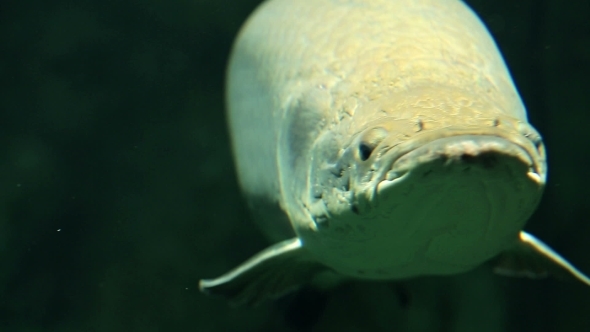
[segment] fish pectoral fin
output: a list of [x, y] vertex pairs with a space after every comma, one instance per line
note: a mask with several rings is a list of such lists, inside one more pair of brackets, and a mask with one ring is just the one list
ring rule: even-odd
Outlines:
[[565, 259], [544, 243], [532, 235], [525, 232], [521, 231], [519, 235], [519, 239], [513, 247], [503, 252], [493, 259], [494, 268], [494, 272], [501, 275], [518, 277], [541, 278], [551, 275], [561, 279], [574, 279], [590, 286], [590, 278], [581, 272]]
[[266, 300], [277, 298], [300, 287], [310, 281], [316, 273], [327, 268], [312, 259], [306, 249], [302, 247], [301, 242], [297, 237], [273, 245], [265, 249], [235, 268], [215, 279], [202, 279], [199, 283], [200, 290], [206, 294], [217, 295], [227, 298], [232, 305], [257, 305]]

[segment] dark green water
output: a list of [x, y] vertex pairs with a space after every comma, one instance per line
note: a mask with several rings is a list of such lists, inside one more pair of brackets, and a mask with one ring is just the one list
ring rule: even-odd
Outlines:
[[[199, 294], [197, 287], [198, 278], [215, 276], [267, 245], [264, 239], [252, 225], [236, 184], [223, 113], [223, 82], [226, 59], [236, 31], [258, 1], [231, 0], [155, 1], [7, 1], [0, 3], [0, 235], [0, 331], [113, 331], [292, 331], [295, 325], [285, 323], [288, 300], [254, 309], [228, 308], [223, 301]], [[585, 0], [562, 1], [556, 0], [475, 0], [469, 2], [482, 17], [499, 43], [529, 112], [530, 121], [543, 134], [549, 155], [550, 176], [544, 199], [527, 227], [586, 272], [590, 272], [590, 176], [586, 175], [590, 167], [590, 3]], [[406, 283], [412, 299], [409, 309], [400, 308], [396, 292], [383, 285], [362, 284], [346, 286], [328, 297], [314, 331], [590, 331], [590, 289], [573, 283], [503, 279], [483, 268], [455, 278], [427, 278]]]

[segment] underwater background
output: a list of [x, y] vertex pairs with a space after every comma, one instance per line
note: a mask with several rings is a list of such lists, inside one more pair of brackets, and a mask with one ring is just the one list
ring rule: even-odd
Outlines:
[[[590, 331], [590, 287], [550, 279], [538, 281], [498, 277], [484, 267], [456, 277], [415, 279], [404, 283], [411, 300], [407, 306], [400, 305], [399, 294], [385, 284], [361, 283], [346, 285], [328, 295], [294, 296], [256, 308], [231, 308], [221, 299], [208, 297], [198, 292], [198, 279], [219, 275], [268, 245], [251, 220], [237, 187], [223, 110], [223, 90], [225, 67], [231, 44], [241, 24], [260, 1], [244, 0], [13, 1], [5, 0], [0, 5], [0, 328], [0, 332], [79, 331], [439, 331]], [[476, 0], [468, 1], [490, 29], [502, 51], [529, 112], [529, 120], [543, 135], [549, 157], [549, 180], [542, 203], [526, 227], [588, 274], [590, 269], [590, 0]]]

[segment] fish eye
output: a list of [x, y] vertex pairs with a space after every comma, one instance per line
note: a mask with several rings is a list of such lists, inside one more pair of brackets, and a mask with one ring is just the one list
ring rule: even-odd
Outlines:
[[366, 143], [365, 142], [361, 142], [359, 146], [359, 156], [362, 161], [364, 161], [368, 160], [370, 156], [374, 149], [374, 146], [370, 146]]
[[358, 156], [361, 161], [365, 161], [369, 159], [375, 149], [383, 140], [388, 134], [387, 130], [381, 127], [376, 127], [369, 130], [362, 134], [358, 148]]

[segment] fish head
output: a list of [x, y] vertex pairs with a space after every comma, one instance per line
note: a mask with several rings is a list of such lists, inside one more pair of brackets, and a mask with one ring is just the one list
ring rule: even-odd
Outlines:
[[472, 269], [512, 244], [539, 202], [545, 184], [547, 171], [545, 151], [541, 136], [526, 120], [498, 112], [483, 112], [477, 108], [463, 107], [450, 112], [437, 110], [435, 115], [422, 108], [415, 108], [402, 117], [381, 112], [370, 121], [357, 121], [345, 130], [330, 132], [318, 137], [314, 145], [310, 165], [305, 207], [314, 225], [302, 231], [314, 234], [307, 237], [309, 246], [316, 246], [325, 264], [346, 275], [376, 279], [399, 278], [430, 274], [452, 274]]

